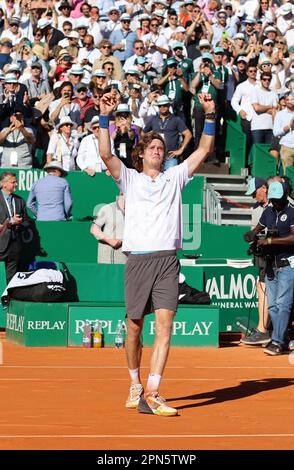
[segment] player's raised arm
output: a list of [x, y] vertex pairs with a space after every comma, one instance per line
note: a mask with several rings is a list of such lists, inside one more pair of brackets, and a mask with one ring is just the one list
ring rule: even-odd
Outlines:
[[100, 101], [99, 129], [99, 151], [101, 157], [108, 169], [114, 179], [119, 179], [120, 175], [120, 170], [122, 162], [116, 156], [112, 155], [109, 131], [109, 117], [113, 112], [117, 106], [117, 100], [109, 93], [104, 94]]
[[201, 138], [198, 149], [191, 154], [187, 159], [189, 176], [193, 176], [198, 169], [205, 160], [214, 147], [215, 133], [215, 129], [216, 125], [215, 121], [216, 117], [215, 112], [215, 104], [212, 99], [210, 94], [200, 94], [198, 97], [201, 104], [204, 110], [205, 114], [205, 120], [203, 132]]

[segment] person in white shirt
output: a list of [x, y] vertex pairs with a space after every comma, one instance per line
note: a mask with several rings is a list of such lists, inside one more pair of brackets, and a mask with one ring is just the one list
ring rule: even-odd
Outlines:
[[[137, 408], [139, 412], [164, 416], [175, 416], [178, 410], [167, 405], [158, 393], [161, 379], [166, 363], [169, 350], [173, 318], [177, 309], [178, 299], [179, 265], [175, 251], [182, 248], [182, 209], [181, 192], [211, 151], [214, 144], [215, 124], [215, 105], [209, 94], [198, 95], [206, 116], [204, 129], [198, 149], [194, 152], [181, 164], [162, 172], [165, 155], [165, 142], [160, 134], [152, 132], [144, 136], [137, 146], [133, 155], [134, 169], [128, 169], [121, 160], [112, 155], [109, 134], [109, 117], [117, 106], [117, 101], [109, 92], [100, 99], [100, 118], [99, 146], [101, 157], [126, 198], [125, 223], [122, 251], [129, 254], [125, 272], [125, 287], [126, 307], [128, 322], [126, 342], [126, 352], [131, 384], [129, 396], [126, 402], [126, 408]], [[144, 393], [140, 378], [140, 355], [141, 347], [140, 340], [145, 314], [155, 311], [156, 325], [156, 335], [151, 358], [151, 366], [146, 388]]]
[[247, 69], [247, 80], [239, 84], [236, 88], [234, 93], [232, 97], [231, 103], [232, 107], [236, 113], [240, 116], [242, 129], [246, 136], [246, 153], [248, 157], [248, 155], [252, 144], [251, 133], [251, 123], [253, 112], [252, 103], [251, 105], [252, 93], [256, 86], [256, 80], [257, 68], [253, 65], [249, 65]]
[[251, 122], [251, 127], [253, 144], [256, 143], [265, 143], [270, 144], [272, 140], [273, 135], [272, 131], [273, 127], [273, 119], [275, 115], [278, 102], [278, 97], [276, 92], [269, 89], [272, 78], [272, 74], [265, 72], [261, 73], [261, 88], [257, 87], [253, 90], [252, 97], [252, 106], [254, 110]]
[[286, 98], [286, 108], [276, 114], [274, 121], [274, 125], [273, 132], [274, 136], [280, 137], [280, 144], [281, 146], [280, 153], [283, 166], [284, 174], [286, 174], [286, 168], [289, 166], [293, 166], [294, 162], [294, 94], [290, 92]]
[[83, 44], [85, 45], [79, 51], [78, 57], [78, 61], [81, 65], [82, 66], [89, 65], [92, 67], [95, 61], [96, 60], [100, 58], [101, 54], [99, 50], [95, 47], [94, 46], [94, 39], [92, 35], [88, 34], [84, 37]]
[[168, 42], [163, 34], [159, 33], [159, 23], [157, 19], [153, 18], [150, 23], [150, 31], [151, 32], [141, 37], [145, 46], [148, 50], [148, 54], [146, 56], [152, 63], [153, 67], [157, 69], [163, 66], [163, 62], [164, 56], [168, 55], [169, 49]]
[[[96, 172], [101, 172], [107, 169], [100, 156], [98, 139], [99, 129], [99, 116], [94, 116], [91, 121], [90, 127], [92, 134], [85, 136], [82, 140], [79, 149], [76, 162], [78, 167], [83, 171], [84, 171], [90, 176], [94, 176]], [[113, 142], [111, 139], [111, 153], [116, 156]]]

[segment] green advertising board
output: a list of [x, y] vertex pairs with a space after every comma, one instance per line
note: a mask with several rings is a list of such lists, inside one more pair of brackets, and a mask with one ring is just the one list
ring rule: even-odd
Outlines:
[[[171, 345], [185, 347], [218, 347], [219, 321], [219, 313], [218, 309], [204, 306], [180, 306], [173, 323]], [[68, 346], [82, 346], [83, 325], [88, 321], [94, 326], [100, 320], [104, 338], [104, 345], [107, 347], [114, 347], [116, 327], [119, 319], [125, 320], [125, 307], [119, 304], [116, 306], [95, 306], [91, 307], [75, 306], [70, 305], [69, 312], [69, 327]], [[154, 343], [155, 327], [154, 313], [145, 317], [142, 339], [144, 347], [150, 346]]]
[[252, 329], [257, 323], [258, 313], [257, 309], [258, 305], [256, 289], [257, 271], [256, 267], [239, 268], [235, 268], [223, 266], [205, 267], [205, 289], [210, 294], [212, 307], [219, 308], [220, 316], [220, 332], [231, 332], [244, 331], [243, 327]]

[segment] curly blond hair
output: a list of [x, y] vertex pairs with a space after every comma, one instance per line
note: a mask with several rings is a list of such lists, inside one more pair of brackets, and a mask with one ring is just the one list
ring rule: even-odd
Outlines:
[[[141, 138], [136, 147], [133, 151], [132, 154], [132, 160], [134, 168], [139, 172], [143, 172], [143, 159], [139, 156], [145, 153], [144, 152], [150, 143], [155, 139], [159, 140], [163, 143], [164, 149], [164, 153], [166, 153], [166, 146], [165, 142], [163, 138], [159, 133], [153, 131], [148, 133], [147, 133]], [[166, 158], [164, 156], [161, 169], [163, 169], [163, 166]]]

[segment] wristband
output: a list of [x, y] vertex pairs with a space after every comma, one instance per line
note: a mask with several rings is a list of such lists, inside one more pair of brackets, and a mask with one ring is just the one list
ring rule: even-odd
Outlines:
[[216, 135], [215, 134], [216, 124], [215, 122], [209, 122], [205, 121], [203, 132], [204, 133], [207, 135], [212, 136]]
[[99, 127], [102, 129], [108, 129], [109, 127], [109, 116], [103, 115], [99, 115]]

